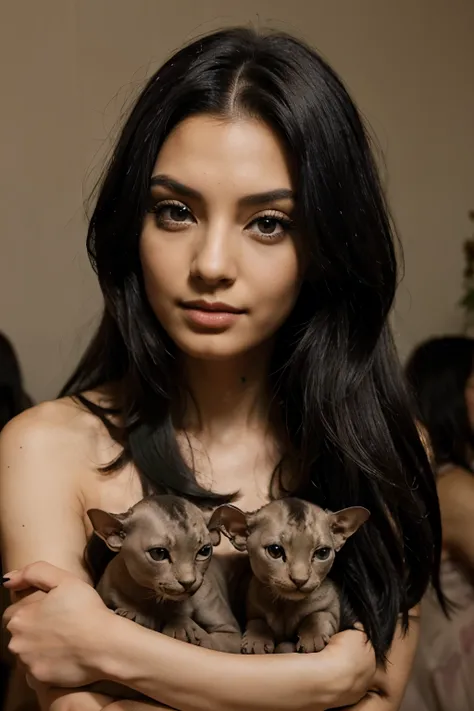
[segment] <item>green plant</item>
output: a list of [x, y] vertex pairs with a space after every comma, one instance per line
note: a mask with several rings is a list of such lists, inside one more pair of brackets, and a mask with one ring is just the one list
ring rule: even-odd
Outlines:
[[[460, 304], [464, 309], [467, 321], [471, 321], [474, 317], [474, 232], [473, 236], [465, 241], [463, 246], [465, 258], [464, 281], [464, 294], [460, 302]], [[469, 218], [474, 224], [474, 210], [469, 211]]]

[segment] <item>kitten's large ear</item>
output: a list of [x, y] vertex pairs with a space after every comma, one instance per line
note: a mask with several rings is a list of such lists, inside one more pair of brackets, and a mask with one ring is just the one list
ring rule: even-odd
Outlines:
[[362, 525], [368, 520], [370, 513], [368, 510], [362, 507], [355, 506], [344, 509], [334, 513], [328, 512], [331, 531], [334, 541], [336, 551], [340, 550], [348, 538], [354, 534], [358, 529]]
[[[225, 504], [217, 508], [212, 515], [208, 527], [211, 532], [211, 536], [222, 532], [231, 542], [238, 551], [245, 551], [247, 540], [247, 521], [245, 513], [238, 508], [229, 504]], [[220, 540], [220, 535], [218, 541]], [[212, 544], [217, 545], [217, 543]]]
[[99, 509], [89, 509], [87, 513], [92, 524], [95, 532], [107, 545], [111, 550], [115, 552], [119, 551], [122, 546], [125, 537], [124, 522], [128, 514], [112, 514]]

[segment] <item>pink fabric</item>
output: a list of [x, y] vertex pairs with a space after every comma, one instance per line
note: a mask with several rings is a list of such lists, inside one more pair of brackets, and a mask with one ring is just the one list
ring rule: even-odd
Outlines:
[[422, 602], [422, 611], [420, 641], [411, 678], [400, 711], [474, 711], [474, 586], [453, 562], [447, 560], [442, 563], [441, 580], [444, 592], [450, 601], [456, 606], [451, 613], [451, 619], [446, 618], [435, 599], [434, 594], [430, 591]]

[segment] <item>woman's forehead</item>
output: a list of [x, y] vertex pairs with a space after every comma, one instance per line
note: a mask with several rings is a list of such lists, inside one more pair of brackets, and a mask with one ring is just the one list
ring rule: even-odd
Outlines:
[[184, 121], [174, 129], [165, 142], [158, 156], [152, 175], [165, 174], [206, 197], [206, 193], [217, 191], [231, 195], [237, 199], [254, 194], [282, 190], [292, 190], [292, 184], [288, 162], [281, 142], [275, 133], [264, 123], [255, 119], [241, 118], [230, 120], [209, 116], [196, 116]]

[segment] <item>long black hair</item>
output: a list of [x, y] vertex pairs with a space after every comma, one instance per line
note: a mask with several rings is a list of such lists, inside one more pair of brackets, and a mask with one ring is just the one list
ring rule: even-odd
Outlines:
[[31, 400], [24, 390], [21, 369], [14, 347], [6, 335], [0, 332], [0, 432], [11, 419], [33, 404]]
[[223, 499], [201, 488], [178, 451], [170, 407], [176, 401], [175, 348], [154, 315], [146, 299], [137, 248], [149, 198], [150, 179], [159, 149], [175, 125], [191, 115], [206, 114], [227, 117], [243, 114], [261, 119], [278, 133], [294, 162], [300, 228], [304, 231], [310, 263], [296, 306], [278, 335], [271, 374], [275, 401], [279, 401], [289, 447], [296, 454], [300, 485], [291, 492], [333, 510], [355, 504], [365, 505], [372, 513], [370, 521], [339, 554], [333, 573], [365, 628], [380, 660], [390, 646], [399, 614], [407, 626], [409, 609], [420, 600], [430, 580], [439, 592], [440, 520], [433, 475], [415, 424], [387, 322], [397, 283], [397, 268], [392, 228], [366, 132], [356, 109], [340, 79], [315, 51], [288, 35], [235, 28], [208, 35], [183, 48], [151, 77], [128, 117], [104, 177], [88, 232], [88, 250], [104, 295], [105, 309], [100, 328], [62, 394], [75, 394], [112, 382], [121, 383], [115, 404], [110, 410], [82, 400], [105, 424], [124, 452], [109, 468], [117, 468], [132, 459], [145, 488], [218, 501]]
[[431, 339], [418, 346], [407, 362], [406, 371], [419, 412], [420, 419], [428, 432], [435, 460], [438, 466], [450, 463], [472, 471], [469, 453], [474, 451], [474, 430], [469, 420], [466, 399], [466, 390], [468, 381], [474, 371], [474, 339], [461, 336], [447, 336]]

